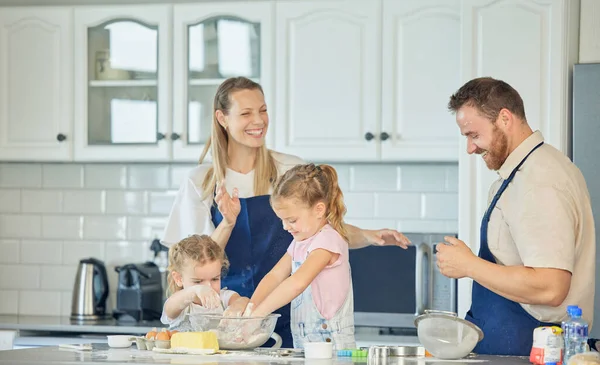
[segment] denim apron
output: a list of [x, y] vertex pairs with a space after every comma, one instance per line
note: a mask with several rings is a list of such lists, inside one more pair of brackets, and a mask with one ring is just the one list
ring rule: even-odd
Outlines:
[[[350, 283], [348, 294], [344, 303], [332, 318], [328, 320], [321, 315], [316, 306], [312, 294], [311, 284], [298, 296], [292, 302], [292, 332], [294, 343], [294, 348], [304, 348], [304, 343], [309, 342], [333, 342], [334, 350], [351, 349], [356, 348], [354, 332], [354, 320], [352, 283]], [[295, 273], [304, 261], [296, 261], [295, 257], [292, 263], [292, 274]]]
[[[270, 271], [285, 254], [294, 237], [284, 230], [281, 221], [274, 212], [270, 204], [269, 195], [263, 195], [249, 198], [240, 198], [241, 210], [238, 216], [225, 250], [230, 263], [228, 274], [222, 280], [222, 287], [226, 287], [230, 290], [236, 291], [240, 295], [250, 298], [263, 277]], [[282, 347], [291, 348], [293, 344], [290, 327], [290, 306], [286, 305], [274, 312], [282, 315], [278, 319], [275, 332], [281, 336], [283, 341]], [[223, 218], [214, 202], [211, 208], [212, 221], [216, 228]]]
[[[533, 342], [533, 330], [540, 326], [551, 326], [557, 324], [544, 323], [537, 320], [524, 310], [520, 304], [499, 295], [491, 291], [474, 281], [472, 289], [472, 305], [465, 318], [483, 330], [484, 338], [475, 347], [474, 352], [479, 354], [525, 356], [529, 356]], [[480, 246], [479, 257], [489, 262], [496, 263], [494, 257], [489, 248], [487, 236], [490, 217], [493, 210], [502, 194], [513, 179], [517, 171], [531, 154], [544, 143], [542, 141], [528, 153], [501, 185], [493, 199], [483, 218], [480, 231]]]

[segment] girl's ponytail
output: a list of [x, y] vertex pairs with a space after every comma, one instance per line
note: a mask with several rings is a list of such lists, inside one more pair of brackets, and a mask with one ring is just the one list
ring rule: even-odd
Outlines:
[[330, 225], [348, 242], [348, 235], [343, 223], [343, 218], [347, 210], [343, 198], [343, 194], [339, 186], [337, 173], [333, 167], [329, 165], [323, 164], [318, 166], [324, 175], [326, 181], [328, 185], [326, 189], [328, 193], [326, 197], [327, 201], [327, 216], [326, 218]]

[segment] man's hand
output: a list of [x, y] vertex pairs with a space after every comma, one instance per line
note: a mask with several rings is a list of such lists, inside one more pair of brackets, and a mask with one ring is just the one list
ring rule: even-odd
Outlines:
[[457, 279], [466, 277], [470, 277], [469, 270], [471, 268], [473, 261], [479, 259], [464, 242], [456, 238], [448, 236], [444, 238], [447, 244], [441, 243], [436, 246], [437, 266], [442, 274], [448, 277]]

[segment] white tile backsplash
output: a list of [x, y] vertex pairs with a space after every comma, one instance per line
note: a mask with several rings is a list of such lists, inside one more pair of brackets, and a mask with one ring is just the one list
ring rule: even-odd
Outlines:
[[351, 185], [350, 189], [353, 191], [367, 191], [371, 192], [380, 191], [395, 191], [399, 190], [399, 173], [400, 169], [398, 166], [389, 164], [383, 164], [379, 165], [357, 165], [350, 169], [351, 181]]
[[42, 229], [41, 216], [37, 215], [23, 214], [0, 214], [0, 238], [36, 238], [41, 237]]
[[21, 247], [20, 262], [26, 264], [61, 264], [62, 260], [62, 241], [22, 240], [20, 247]]
[[117, 214], [138, 215], [147, 213], [148, 199], [148, 193], [144, 191], [120, 191], [116, 190], [106, 192], [106, 214]]
[[83, 185], [83, 170], [82, 165], [74, 164], [45, 164], [43, 167], [43, 188], [81, 188]]
[[19, 309], [18, 314], [25, 315], [58, 315], [61, 311], [61, 292], [55, 291], [41, 291], [20, 291], [19, 296]]
[[42, 237], [46, 238], [61, 239], [82, 239], [83, 216], [52, 215], [43, 216], [42, 224], [43, 226], [43, 233]]
[[23, 190], [21, 194], [21, 211], [27, 213], [60, 213], [62, 209], [62, 194], [60, 191], [50, 190]]
[[412, 193], [403, 193], [400, 192], [396, 193], [380, 193], [376, 194], [376, 201], [377, 199], [375, 217], [380, 218], [388, 218], [403, 219], [420, 218], [421, 214], [421, 194], [416, 192]]
[[2, 253], [0, 256], [0, 264], [15, 264], [19, 263], [20, 253], [20, 245], [19, 240], [0, 239], [0, 252]]
[[103, 261], [105, 258], [105, 241], [65, 241], [62, 246], [62, 264], [69, 265], [77, 265], [81, 259], [93, 257]]
[[[148, 249], [152, 240], [161, 236], [180, 184], [195, 164], [114, 164], [0, 163], [0, 276], [0, 314], [69, 315], [71, 310], [71, 294], [76, 268], [80, 259], [94, 257], [105, 262], [111, 285], [108, 306], [114, 306], [116, 283], [115, 266], [152, 259], [153, 253]], [[347, 207], [346, 222], [366, 229], [395, 228], [405, 232], [430, 232], [451, 233], [457, 231], [457, 216], [458, 166], [454, 164], [340, 164], [332, 164], [336, 169]]]
[[153, 215], [157, 215], [168, 216], [170, 212], [176, 196], [178, 191], [168, 191], [166, 192], [151, 192], [149, 195], [149, 213]]
[[18, 306], [19, 292], [16, 290], [0, 290], [0, 315], [5, 314], [18, 314]]
[[89, 239], [118, 240], [126, 238], [126, 226], [127, 218], [125, 217], [109, 216], [89, 216], [84, 218], [83, 231], [83, 239]]
[[135, 165], [128, 168], [128, 187], [132, 189], [167, 189], [169, 186], [169, 166], [165, 165]]
[[77, 266], [41, 266], [41, 290], [72, 290], [74, 285], [74, 280], [76, 273]]
[[404, 191], [419, 192], [440, 192], [445, 190], [446, 180], [446, 168], [442, 165], [435, 165], [431, 166], [423, 165], [409, 165], [400, 167], [400, 190]]
[[40, 286], [40, 267], [33, 265], [19, 264], [17, 265], [0, 265], [0, 289], [38, 289]]
[[96, 189], [125, 189], [127, 186], [127, 171], [125, 166], [115, 165], [100, 165], [93, 164], [84, 166], [84, 184], [85, 188]]
[[21, 191], [16, 189], [6, 189], [4, 190], [0, 190], [0, 213], [15, 213], [21, 211]]
[[63, 210], [65, 213], [86, 214], [102, 214], [105, 210], [105, 200], [106, 192], [102, 191], [70, 190], [63, 192]]
[[38, 188], [42, 186], [42, 167], [38, 164], [11, 164], [0, 164], [0, 187], [5, 188]]

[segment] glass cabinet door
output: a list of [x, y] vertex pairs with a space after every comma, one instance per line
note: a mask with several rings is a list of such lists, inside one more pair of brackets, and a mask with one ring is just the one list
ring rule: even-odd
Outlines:
[[260, 24], [233, 17], [219, 16], [207, 19], [187, 27], [188, 49], [188, 110], [186, 143], [199, 145], [205, 143], [210, 136], [214, 95], [219, 85], [226, 79], [230, 77], [243, 76], [259, 81], [260, 77]]
[[[175, 82], [174, 87], [175, 111], [173, 138], [182, 140], [174, 145], [174, 158], [180, 160], [197, 160], [203, 146], [210, 137], [213, 114], [213, 103], [216, 90], [222, 82], [231, 77], [244, 76], [262, 84], [265, 64], [265, 38], [268, 34], [265, 23], [269, 17], [270, 8], [261, 2], [245, 4], [221, 4], [216, 16], [206, 5], [181, 5], [175, 7], [174, 18], [175, 29], [180, 29], [182, 34], [175, 33]], [[182, 66], [182, 72], [178, 74], [178, 65]], [[211, 16], [201, 16], [206, 13]]]
[[129, 144], [148, 144], [157, 143], [158, 125], [157, 79], [158, 63], [158, 28], [154, 26], [130, 20], [115, 20], [88, 29], [88, 55], [89, 65], [88, 76], [89, 80], [88, 93], [88, 145]]
[[168, 7], [151, 7], [102, 8], [105, 14], [90, 12], [86, 9], [79, 9], [76, 18], [80, 23], [76, 30], [76, 49], [83, 48], [85, 53], [77, 62], [82, 71], [77, 85], [82, 91], [75, 95], [81, 105], [77, 116], [82, 119], [75, 122], [85, 126], [80, 133], [85, 141], [80, 152], [82, 159], [128, 159], [139, 160], [168, 159], [170, 146], [164, 140], [168, 130], [168, 99], [170, 63], [163, 58], [168, 45], [165, 41], [169, 16]]

